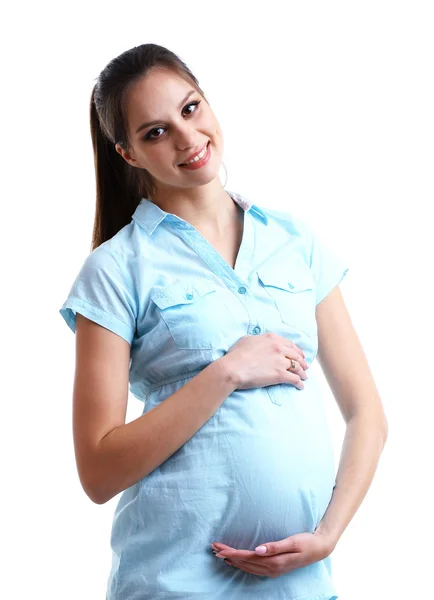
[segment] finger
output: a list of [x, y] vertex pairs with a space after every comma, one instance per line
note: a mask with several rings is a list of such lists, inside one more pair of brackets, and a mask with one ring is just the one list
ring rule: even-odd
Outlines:
[[302, 379], [304, 380], [308, 378], [307, 375], [299, 362], [295, 360], [295, 366], [293, 369], [292, 364], [292, 358], [288, 356], [285, 356], [288, 362], [287, 363], [287, 371], [296, 374]]
[[219, 542], [214, 542], [213, 541], [212, 546], [215, 546], [217, 550], [221, 550], [226, 549], [234, 550], [234, 548], [226, 544]]
[[290, 345], [298, 351], [303, 354], [303, 350], [295, 344], [292, 340], [285, 336], [279, 336], [283, 342], [284, 343], [288, 345]]
[[305, 360], [305, 356], [304, 352], [300, 350], [297, 346], [291, 343], [289, 344], [284, 344], [284, 346], [289, 350], [292, 352], [288, 352], [287, 358], [292, 358], [299, 362], [305, 370], [306, 369], [310, 367], [309, 363]]
[[225, 562], [229, 565], [249, 573], [252, 574], [259, 576], [269, 576], [266, 572], [254, 567], [253, 568], [251, 564], [245, 563], [245, 565], [242, 561], [232, 562], [228, 562], [228, 559], [225, 559]]
[[238, 550], [228, 547], [227, 549], [223, 549], [218, 552], [219, 558], [228, 558], [231, 560], [246, 560], [248, 561], [259, 557], [254, 551], [244, 550]]
[[[301, 390], [304, 389], [304, 382], [300, 375], [293, 370], [295, 369], [289, 368], [286, 370], [287, 374], [287, 379], [280, 382], [290, 384]], [[282, 377], [286, 377], [283, 374]]]
[[269, 571], [269, 565], [262, 558], [258, 561], [245, 560], [237, 559], [225, 559], [235, 564], [244, 567], [242, 568], [247, 568], [266, 573]]

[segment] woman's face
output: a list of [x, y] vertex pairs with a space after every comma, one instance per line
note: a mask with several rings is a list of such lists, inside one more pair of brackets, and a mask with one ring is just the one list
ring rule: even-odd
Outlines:
[[[155, 69], [143, 79], [132, 86], [127, 94], [125, 109], [128, 123], [130, 148], [127, 152], [116, 143], [116, 149], [130, 165], [146, 169], [153, 176], [157, 191], [169, 188], [183, 188], [201, 186], [216, 178], [221, 164], [224, 144], [222, 131], [214, 114], [207, 102], [196, 90], [193, 85], [177, 75], [167, 70]], [[207, 163], [194, 170], [184, 168], [179, 164], [187, 161], [191, 155], [195, 155], [209, 143]], [[142, 127], [152, 120], [153, 124]]]

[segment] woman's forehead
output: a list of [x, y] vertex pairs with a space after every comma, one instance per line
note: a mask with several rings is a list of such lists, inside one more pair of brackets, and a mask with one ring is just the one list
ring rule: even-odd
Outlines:
[[143, 121], [150, 120], [164, 119], [164, 112], [178, 106], [185, 98], [189, 92], [197, 92], [196, 88], [178, 75], [165, 70], [164, 72], [158, 71], [152, 72], [131, 86], [126, 99], [126, 109], [129, 116], [129, 120], [135, 121], [137, 119], [141, 121], [137, 125], [138, 127]]

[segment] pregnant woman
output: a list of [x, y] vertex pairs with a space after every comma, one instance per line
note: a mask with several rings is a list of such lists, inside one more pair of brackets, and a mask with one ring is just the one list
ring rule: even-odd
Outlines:
[[[97, 189], [97, 201], [92, 247], [59, 313], [76, 335], [76, 362], [73, 401], [73, 430], [78, 471], [84, 491], [94, 503], [103, 504], [122, 492], [115, 510], [111, 535], [112, 565], [107, 584], [107, 600], [213, 599], [336, 600], [330, 555], [367, 492], [387, 436], [387, 420], [366, 359], [338, 288], [348, 268], [299, 217], [255, 204], [241, 194], [225, 190], [218, 177], [223, 151], [223, 132], [197, 80], [177, 55], [156, 44], [145, 44], [124, 52], [103, 69], [93, 90], [90, 111]], [[319, 382], [309, 368], [317, 357], [346, 422], [346, 434], [337, 477]], [[142, 416], [125, 424], [128, 390], [145, 405]]]

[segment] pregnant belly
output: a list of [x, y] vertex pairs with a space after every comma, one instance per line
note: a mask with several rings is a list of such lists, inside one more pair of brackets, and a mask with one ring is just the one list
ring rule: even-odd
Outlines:
[[213, 539], [237, 548], [252, 549], [259, 543], [281, 539], [296, 533], [314, 531], [326, 509], [332, 494], [334, 482], [333, 454], [321, 401], [316, 384], [309, 378], [303, 391], [290, 386], [278, 386], [273, 393], [279, 395], [279, 404], [273, 403], [265, 388], [235, 391], [194, 436], [158, 468], [140, 482], [140, 497], [141, 511], [149, 523], [164, 528], [171, 541], [185, 541], [185, 537]]

